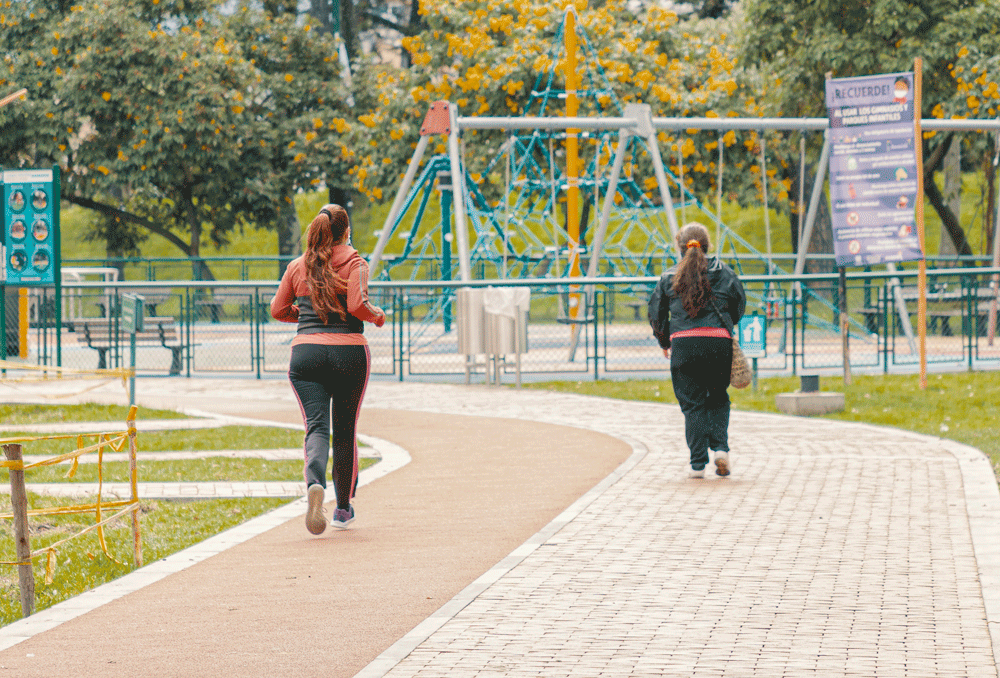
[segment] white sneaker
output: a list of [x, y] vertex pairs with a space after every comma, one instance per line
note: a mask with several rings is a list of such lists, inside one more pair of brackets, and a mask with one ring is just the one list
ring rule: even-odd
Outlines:
[[701, 479], [705, 477], [705, 469], [697, 470], [693, 469], [689, 471], [688, 478], [695, 479]]
[[324, 489], [320, 484], [314, 484], [309, 486], [307, 493], [308, 503], [308, 509], [306, 515], [306, 525], [309, 532], [315, 535], [323, 533], [327, 526], [327, 519], [323, 514], [326, 512], [323, 506], [325, 494]]
[[728, 452], [724, 451], [717, 451], [715, 455], [716, 475], [724, 477], [730, 475], [730, 465]]

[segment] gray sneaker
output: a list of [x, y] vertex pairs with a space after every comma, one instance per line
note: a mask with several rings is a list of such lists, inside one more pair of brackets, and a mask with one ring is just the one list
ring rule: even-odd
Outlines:
[[730, 475], [730, 465], [728, 452], [724, 451], [717, 451], [715, 455], [716, 475], [724, 477]]
[[326, 511], [323, 507], [325, 492], [323, 487], [319, 484], [314, 484], [309, 487], [307, 492], [308, 508], [306, 515], [306, 525], [309, 532], [315, 535], [323, 533], [327, 526], [327, 520], [324, 514]]
[[334, 510], [333, 519], [331, 523], [333, 527], [340, 529], [345, 529], [355, 520], [355, 511], [353, 505], [347, 509], [342, 509], [338, 508]]

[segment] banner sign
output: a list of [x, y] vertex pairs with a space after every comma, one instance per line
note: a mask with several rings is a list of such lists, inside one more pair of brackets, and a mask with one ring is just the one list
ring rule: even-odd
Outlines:
[[56, 250], [55, 217], [57, 213], [59, 197], [55, 189], [53, 169], [31, 170], [2, 170], [5, 258], [5, 280], [7, 284], [20, 286], [53, 284], [59, 263]]
[[834, 250], [838, 266], [863, 266], [923, 259], [915, 219], [915, 204], [917, 197], [917, 164], [914, 144], [913, 73], [898, 73], [852, 78], [826, 80], [826, 102], [830, 122], [831, 148], [829, 172]]

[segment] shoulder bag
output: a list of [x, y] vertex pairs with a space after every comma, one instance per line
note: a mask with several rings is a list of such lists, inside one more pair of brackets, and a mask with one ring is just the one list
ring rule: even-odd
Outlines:
[[732, 340], [732, 360], [730, 381], [730, 385], [738, 389], [746, 388], [752, 382], [752, 375], [750, 367], [747, 360], [740, 347], [737, 335], [734, 329], [733, 325], [728, 316], [721, 311], [713, 294], [709, 299], [713, 306], [717, 314], [725, 325], [731, 336]]

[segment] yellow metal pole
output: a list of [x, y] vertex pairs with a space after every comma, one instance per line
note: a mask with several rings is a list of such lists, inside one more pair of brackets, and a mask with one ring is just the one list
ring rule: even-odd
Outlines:
[[927, 389], [926, 323], [927, 306], [926, 293], [926, 258], [924, 216], [924, 174], [922, 150], [922, 58], [916, 57], [914, 63], [914, 97], [913, 110], [915, 134], [915, 147], [917, 190], [915, 209], [915, 218], [922, 258], [918, 261], [918, 317], [920, 376], [920, 389]]
[[28, 288], [20, 288], [18, 304], [19, 314], [18, 332], [19, 340], [19, 356], [22, 360], [28, 357], [28, 341], [29, 319], [29, 309]]
[[[579, 256], [580, 227], [579, 218], [579, 186], [578, 129], [566, 129], [567, 180], [567, 229], [569, 253], [570, 277], [580, 277], [582, 273]], [[566, 111], [567, 117], [575, 117], [578, 113], [577, 82], [577, 37], [575, 31], [575, 12], [571, 6], [567, 11], [565, 26], [565, 37], [566, 59], [565, 65]], [[581, 318], [584, 314], [581, 305], [581, 295], [577, 287], [573, 287], [569, 299], [569, 314], [571, 318]]]

